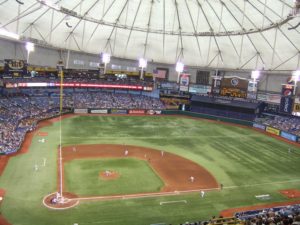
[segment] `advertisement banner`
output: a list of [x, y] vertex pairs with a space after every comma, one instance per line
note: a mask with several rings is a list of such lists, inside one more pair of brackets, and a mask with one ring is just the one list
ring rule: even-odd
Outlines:
[[90, 112], [92, 114], [107, 114], [108, 112], [108, 110], [106, 109], [91, 109]]
[[214, 95], [219, 95], [220, 91], [221, 83], [221, 77], [213, 77], [211, 89], [211, 93]]
[[6, 59], [5, 59], [4, 62], [4, 72], [5, 74], [9, 74], [13, 76], [14, 77], [22, 77], [22, 76], [27, 74], [27, 64], [25, 60]]
[[161, 114], [161, 110], [147, 110], [147, 112], [146, 113], [150, 115], [160, 115]]
[[266, 127], [264, 125], [255, 123], [254, 122], [253, 127], [260, 129], [265, 130]]
[[136, 109], [134, 110], [129, 110], [128, 113], [131, 114], [145, 114], [145, 110]]
[[280, 130], [276, 129], [272, 127], [268, 127], [270, 126], [266, 127], [266, 132], [277, 135], [279, 136], [280, 134]]
[[247, 99], [256, 99], [257, 97], [257, 92], [249, 92], [248, 90], [247, 95]]
[[282, 84], [282, 88], [281, 95], [284, 96], [293, 96], [294, 89], [294, 85], [286, 84]]
[[283, 131], [281, 131], [281, 135], [280, 136], [284, 138], [292, 141], [297, 142], [297, 136], [294, 135]]
[[88, 113], [88, 109], [74, 109], [74, 113], [79, 113], [82, 114], [80, 113], [84, 114]]
[[[86, 83], [63, 83], [62, 87], [83, 88], [109, 88], [120, 89], [139, 90], [143, 90], [143, 86], [137, 85], [133, 85], [113, 84], [104, 84]], [[18, 87], [22, 88], [31, 87], [59, 87], [62, 85], [58, 82], [53, 83], [39, 82], [40, 83], [32, 82], [25, 82], [27, 83], [19, 82], [21, 83], [16, 83]]]
[[290, 96], [283, 96], [282, 98], [281, 96], [280, 107], [280, 111], [281, 113], [290, 114], [292, 113], [294, 99]]
[[293, 109], [294, 107], [293, 112], [300, 112], [300, 103], [294, 103], [294, 105]]
[[190, 74], [182, 74], [180, 75], [179, 90], [182, 91], [188, 92], [189, 88], [190, 78]]
[[257, 82], [255, 81], [256, 82], [252, 81], [249, 81], [248, 86], [248, 92], [257, 92]]
[[111, 109], [111, 114], [127, 114], [127, 110], [119, 109]]

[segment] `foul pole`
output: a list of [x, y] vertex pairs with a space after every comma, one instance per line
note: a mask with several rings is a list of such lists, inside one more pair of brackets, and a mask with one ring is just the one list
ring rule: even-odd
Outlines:
[[60, 138], [59, 143], [59, 167], [60, 185], [59, 189], [60, 199], [61, 201], [65, 201], [63, 199], [63, 176], [62, 159], [62, 118], [63, 100], [63, 67], [61, 66], [59, 66], [60, 84], [60, 112], [59, 110], [60, 118], [60, 130], [59, 134]]

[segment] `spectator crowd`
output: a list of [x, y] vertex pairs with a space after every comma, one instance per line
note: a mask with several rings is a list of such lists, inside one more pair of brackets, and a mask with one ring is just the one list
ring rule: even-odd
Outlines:
[[[27, 132], [34, 130], [38, 121], [48, 118], [54, 117], [59, 115], [60, 100], [59, 96], [18, 96], [14, 97], [0, 96], [0, 153], [8, 154], [8, 153], [17, 151], [20, 147]], [[142, 95], [120, 94], [104, 92], [86, 92], [70, 93], [63, 96], [63, 107], [65, 111], [70, 111], [74, 108], [78, 108], [117, 109], [164, 109], [163, 103], [158, 99]]]
[[271, 116], [263, 118], [259, 118], [255, 119], [255, 122], [263, 124], [263, 125], [270, 126], [283, 131], [299, 136], [300, 136], [300, 119], [295, 117], [288, 117], [276, 115], [277, 116]]

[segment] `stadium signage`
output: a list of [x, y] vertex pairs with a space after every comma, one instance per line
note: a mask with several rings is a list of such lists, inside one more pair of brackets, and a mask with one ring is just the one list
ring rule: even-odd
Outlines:
[[92, 114], [107, 114], [108, 112], [108, 110], [106, 109], [91, 109], [90, 112]]
[[147, 110], [147, 112], [146, 113], [150, 115], [159, 115], [163, 112], [160, 110]]
[[88, 111], [87, 109], [74, 109], [74, 113], [81, 113], [85, 114], [89, 112]]
[[288, 96], [286, 97], [287, 96], [281, 98], [280, 107], [280, 112], [282, 113], [291, 114], [293, 107], [294, 99]]
[[266, 128], [266, 132], [279, 136], [280, 134], [280, 130], [276, 129], [272, 127], [267, 126]]
[[294, 103], [294, 108], [293, 112], [300, 112], [300, 103]]
[[292, 141], [297, 142], [297, 136], [294, 135], [283, 131], [281, 131], [281, 135], [280, 136], [284, 138]]
[[111, 109], [111, 114], [127, 114], [127, 110], [117, 109]]
[[[108, 84], [103, 84], [85, 83], [63, 83], [63, 87], [90, 88], [112, 88], [121, 89], [140, 90], [149, 90], [144, 88], [143, 86], [135, 85], [126, 85]], [[27, 82], [25, 83], [16, 83], [17, 87], [25, 88], [28, 87], [59, 87], [62, 85], [58, 82], [50, 83], [43, 82], [45, 83], [40, 82], [40, 83]]]
[[266, 128], [264, 125], [255, 123], [254, 122], [253, 127], [260, 129], [265, 130]]
[[145, 110], [136, 109], [134, 110], [129, 110], [129, 114], [145, 114]]

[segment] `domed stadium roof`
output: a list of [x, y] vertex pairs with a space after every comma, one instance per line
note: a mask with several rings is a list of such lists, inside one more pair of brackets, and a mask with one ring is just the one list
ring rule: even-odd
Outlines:
[[158, 62], [175, 64], [179, 60], [190, 66], [239, 69], [295, 70], [299, 67], [300, 51], [300, 27], [296, 27], [300, 21], [292, 12], [295, 2], [291, 0], [71, 0], [0, 0], [0, 28], [17, 33], [25, 40], [29, 40], [61, 48], [65, 48], [93, 53], [107, 52], [117, 57], [133, 59], [135, 60], [141, 57]]

